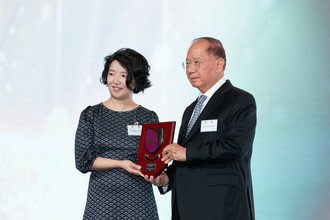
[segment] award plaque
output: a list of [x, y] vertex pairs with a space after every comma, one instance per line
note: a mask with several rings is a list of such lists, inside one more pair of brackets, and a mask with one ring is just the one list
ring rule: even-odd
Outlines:
[[142, 124], [142, 128], [139, 147], [138, 154], [138, 163], [141, 167], [141, 172], [145, 175], [157, 177], [159, 175], [164, 171], [167, 166], [161, 159], [162, 155], [162, 151], [165, 147], [173, 142], [174, 133], [175, 129], [175, 121], [171, 121], [169, 122], [163, 122], [147, 124]]

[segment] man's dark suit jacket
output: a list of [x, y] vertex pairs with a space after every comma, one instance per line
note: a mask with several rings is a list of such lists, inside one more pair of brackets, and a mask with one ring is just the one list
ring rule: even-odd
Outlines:
[[[172, 220], [254, 220], [254, 209], [252, 185], [250, 166], [251, 156], [256, 124], [256, 104], [252, 95], [247, 92], [235, 87], [227, 80], [213, 95], [204, 108], [187, 137], [186, 134], [186, 129], [196, 104], [197, 100], [187, 107], [183, 115], [181, 125], [179, 132], [178, 143], [186, 148], [186, 162], [181, 162], [175, 161], [169, 166], [167, 171], [170, 181], [168, 189], [164, 192], [160, 189], [161, 193], [165, 193], [172, 190]], [[201, 132], [201, 120], [217, 119], [217, 132]]]

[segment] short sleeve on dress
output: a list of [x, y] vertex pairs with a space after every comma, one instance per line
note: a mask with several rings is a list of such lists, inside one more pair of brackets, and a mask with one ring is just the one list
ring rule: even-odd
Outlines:
[[94, 138], [95, 134], [94, 131], [93, 118], [94, 120], [93, 112], [91, 108], [91, 106], [90, 106], [83, 110], [80, 116], [78, 127], [76, 131], [75, 140], [75, 159], [76, 167], [80, 172], [85, 173], [91, 171], [92, 165], [93, 164], [95, 159], [96, 159], [96, 152], [94, 146]]
[[157, 115], [154, 111], [151, 111], [150, 123], [160, 122], [159, 121], [159, 119]]

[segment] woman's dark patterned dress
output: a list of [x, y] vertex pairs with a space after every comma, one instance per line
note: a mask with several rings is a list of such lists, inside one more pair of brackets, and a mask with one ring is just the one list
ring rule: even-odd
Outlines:
[[129, 136], [127, 125], [150, 123], [159, 121], [156, 113], [140, 106], [131, 111], [119, 112], [110, 110], [102, 104], [87, 107], [81, 114], [75, 138], [75, 157], [77, 169], [83, 173], [91, 172], [88, 190], [87, 201], [83, 219], [92, 219], [99, 220], [103, 219], [112, 220], [122, 220], [126, 219], [131, 220], [153, 220], [158, 219], [157, 209], [153, 192], [152, 185], [139, 176], [133, 175], [122, 169], [115, 169], [100, 171], [91, 170], [91, 166], [96, 157], [103, 157], [118, 160], [130, 160], [135, 163], [137, 162], [137, 157], [139, 141], [140, 136]]

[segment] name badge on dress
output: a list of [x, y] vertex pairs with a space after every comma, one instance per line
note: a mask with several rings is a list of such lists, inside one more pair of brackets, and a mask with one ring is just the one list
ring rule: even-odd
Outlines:
[[141, 136], [142, 126], [143, 125], [127, 125], [127, 129], [129, 137], [130, 136]]
[[202, 120], [201, 123], [201, 132], [216, 132], [217, 130], [218, 119], [212, 119], [210, 120]]

